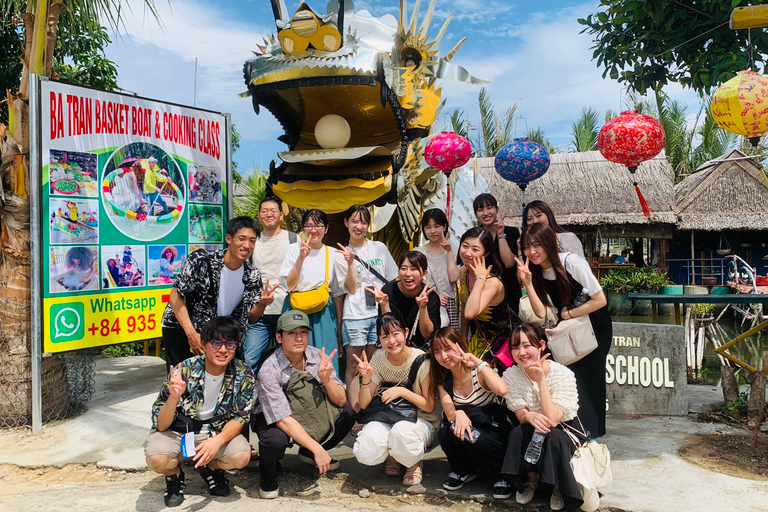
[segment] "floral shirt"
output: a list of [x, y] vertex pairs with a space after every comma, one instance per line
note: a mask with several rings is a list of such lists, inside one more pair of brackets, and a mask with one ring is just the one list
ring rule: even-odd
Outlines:
[[[179, 295], [184, 299], [194, 328], [199, 332], [202, 326], [217, 315], [218, 299], [225, 249], [212, 252], [202, 251], [196, 251], [191, 254], [181, 268], [175, 282], [175, 287]], [[244, 263], [243, 283], [245, 288], [242, 301], [236, 307], [231, 315], [241, 326], [244, 332], [248, 324], [248, 315], [251, 309], [259, 302], [263, 288], [261, 276], [259, 272], [248, 259]], [[174, 328], [180, 325], [169, 303], [166, 307], [162, 323], [163, 327]]]
[[[233, 359], [227, 367], [221, 389], [213, 415], [213, 419], [223, 414], [223, 418], [210, 424], [210, 432], [219, 433], [229, 421], [236, 420], [245, 426], [249, 421], [254, 399], [255, 378], [252, 369], [239, 359]], [[181, 364], [181, 374], [183, 379], [187, 384], [186, 389], [176, 408], [191, 418], [196, 418], [204, 402], [205, 363], [205, 355], [200, 355], [185, 360]], [[152, 426], [156, 431], [158, 414], [170, 396], [169, 383], [167, 378], [152, 408]]]

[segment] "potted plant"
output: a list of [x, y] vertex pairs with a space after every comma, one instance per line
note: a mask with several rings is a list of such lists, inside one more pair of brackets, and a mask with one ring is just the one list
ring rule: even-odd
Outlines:
[[701, 284], [704, 286], [714, 286], [718, 282], [718, 277], [713, 270], [709, 267], [703, 267], [703, 271], [701, 279]]
[[639, 268], [615, 269], [604, 276], [600, 281], [606, 296], [611, 314], [615, 316], [626, 316], [631, 314], [650, 315], [650, 301], [631, 300], [628, 296], [629, 293], [658, 293], [660, 288], [670, 283], [664, 272], [651, 267]]

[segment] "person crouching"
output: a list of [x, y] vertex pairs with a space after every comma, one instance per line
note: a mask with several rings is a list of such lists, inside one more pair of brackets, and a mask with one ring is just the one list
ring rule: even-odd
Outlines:
[[239, 324], [230, 317], [218, 317], [206, 323], [200, 332], [204, 348], [203, 354], [187, 359], [176, 366], [171, 366], [168, 379], [164, 384], [152, 408], [153, 429], [145, 442], [145, 457], [150, 469], [165, 476], [166, 488], [164, 500], [167, 507], [179, 506], [184, 501], [185, 475], [179, 464], [181, 456], [191, 457], [207, 486], [212, 496], [229, 496], [230, 490], [225, 471], [243, 468], [249, 463], [251, 452], [249, 443], [241, 432], [250, 419], [255, 379], [251, 368], [234, 357], [241, 330]]
[[346, 402], [346, 391], [344, 385], [337, 377], [332, 360], [337, 351], [326, 354], [324, 349], [308, 346], [311, 328], [309, 318], [305, 313], [297, 310], [288, 310], [277, 319], [276, 338], [280, 347], [264, 361], [259, 372], [258, 402], [254, 410], [254, 429], [259, 436], [260, 498], [273, 499], [279, 496], [279, 462], [283, 457], [291, 439], [300, 446], [298, 458], [304, 462], [315, 465], [320, 474], [338, 469], [340, 463], [331, 457], [327, 451], [339, 444], [354, 426], [354, 412]]

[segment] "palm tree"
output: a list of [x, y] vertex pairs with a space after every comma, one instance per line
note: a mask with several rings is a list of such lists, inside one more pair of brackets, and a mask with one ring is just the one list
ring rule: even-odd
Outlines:
[[237, 193], [234, 198], [234, 211], [236, 216], [247, 215], [256, 218], [258, 215], [260, 205], [265, 196], [267, 182], [265, 177], [258, 165], [252, 163], [247, 173], [247, 178], [243, 178], [242, 182], [236, 186]]
[[597, 150], [597, 139], [600, 127], [600, 116], [593, 108], [584, 106], [581, 110], [579, 116], [571, 125], [571, 138], [570, 145], [574, 152], [581, 152]]
[[490, 157], [495, 156], [498, 151], [505, 145], [512, 141], [514, 128], [514, 116], [518, 105], [516, 104], [504, 110], [500, 115], [496, 114], [494, 106], [486, 88], [484, 86], [479, 93], [478, 100], [481, 120], [480, 125], [480, 136], [476, 147], [478, 156]]
[[539, 128], [529, 128], [526, 134], [526, 138], [532, 141], [540, 144], [545, 147], [550, 154], [559, 153], [559, 149], [551, 145], [551, 143], [547, 137], [543, 129], [539, 127]]
[[[0, 337], [0, 375], [14, 375], [24, 391], [9, 399], [9, 395], [0, 396], [0, 424], [28, 417], [31, 411], [30, 394], [27, 386], [31, 379], [31, 324], [30, 319], [31, 293], [30, 216], [29, 205], [30, 189], [28, 156], [30, 152], [29, 134], [30, 129], [28, 88], [30, 73], [48, 77], [52, 76], [57, 30], [61, 13], [67, 8], [73, 20], [89, 19], [98, 25], [100, 19], [105, 19], [117, 32], [122, 25], [120, 0], [0, 0], [0, 15], [6, 21], [15, 16], [23, 21], [22, 69], [20, 85], [16, 95], [9, 93], [9, 127], [0, 125], [2, 164], [0, 168], [0, 186], [4, 200], [0, 208], [0, 227], [3, 235], [0, 241], [0, 291], [5, 300], [0, 312], [0, 323], [3, 327]], [[58, 357], [43, 358], [43, 375], [47, 372], [57, 375], [52, 380], [65, 378]], [[159, 21], [153, 0], [143, 0], [147, 10]], [[3, 381], [2, 388], [10, 386]]]
[[451, 112], [449, 121], [451, 130], [456, 134], [468, 139], [470, 138], [470, 130], [472, 129], [472, 125], [466, 117], [464, 111], [457, 109], [455, 109]]

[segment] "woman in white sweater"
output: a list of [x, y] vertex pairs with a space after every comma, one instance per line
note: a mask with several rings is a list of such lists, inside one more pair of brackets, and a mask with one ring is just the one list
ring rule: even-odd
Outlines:
[[[561, 423], [567, 423], [576, 418], [578, 409], [578, 391], [573, 373], [566, 367], [548, 359], [549, 353], [545, 353], [546, 343], [541, 339], [535, 327], [527, 324], [521, 324], [514, 327], [509, 341], [511, 353], [517, 364], [505, 371], [503, 378], [507, 386], [506, 402], [508, 408], [514, 412], [521, 424], [511, 432], [501, 474], [517, 488], [516, 501], [521, 504], [529, 503], [540, 484], [554, 490], [550, 500], [551, 510], [578, 510], [582, 503], [581, 495], [570, 465], [570, 460], [577, 447], [561, 427]], [[535, 432], [545, 435], [537, 462], [527, 461], [525, 455]], [[505, 494], [498, 483], [493, 496], [502, 498], [511, 496], [511, 487]]]

